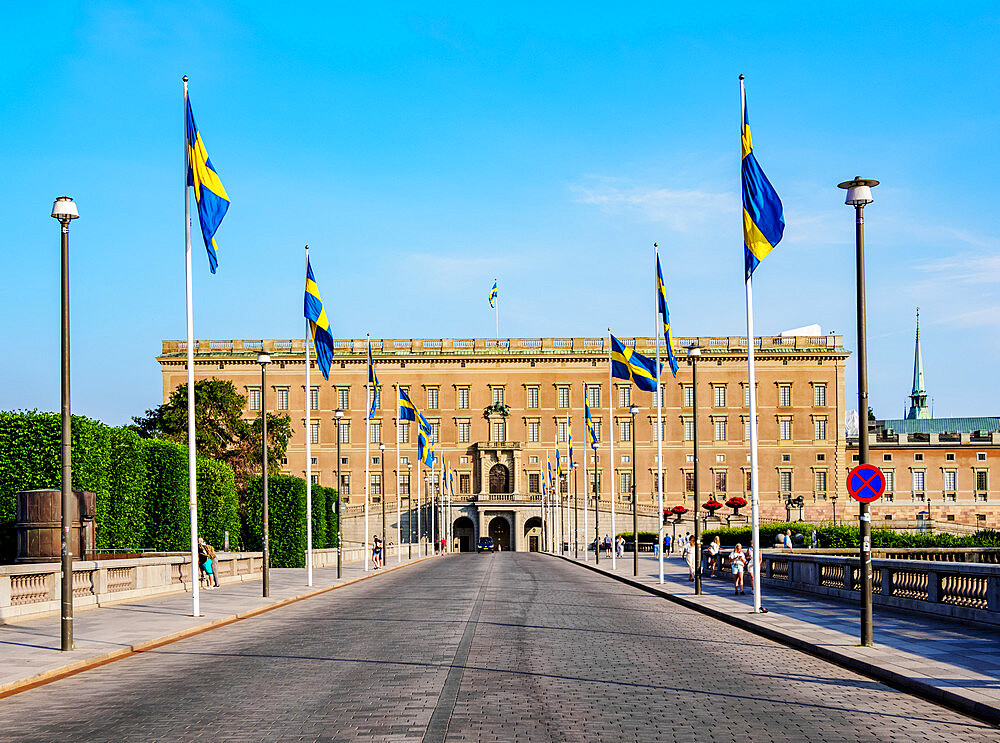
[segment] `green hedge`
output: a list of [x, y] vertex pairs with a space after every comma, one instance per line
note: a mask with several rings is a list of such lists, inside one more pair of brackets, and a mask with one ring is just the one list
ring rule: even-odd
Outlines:
[[[970, 536], [960, 536], [914, 532], [900, 532], [877, 528], [872, 530], [872, 544], [874, 548], [936, 548], [959, 547], [1000, 547], [1000, 532], [991, 529], [981, 530]], [[819, 548], [860, 548], [859, 527], [853, 526], [791, 522], [762, 524], [759, 528], [761, 547], [770, 547], [774, 545], [776, 535], [790, 529], [793, 536], [800, 533], [805, 537], [804, 547], [811, 546], [811, 533], [815, 528]], [[704, 532], [702, 536], [704, 544], [711, 542], [718, 534], [723, 545], [730, 546], [741, 543], [745, 546], [749, 544], [752, 538], [750, 526], [735, 528], [722, 528]]]
[[[655, 532], [639, 531], [639, 542], [646, 542], [654, 544], [658, 541], [658, 534]], [[627, 542], [631, 542], [633, 539], [633, 533], [630, 531], [626, 532], [619, 532], [615, 537], [623, 537]]]
[[[305, 517], [305, 481], [300, 478], [282, 475], [268, 476], [269, 532], [271, 563], [273, 567], [304, 567], [306, 542]], [[244, 499], [244, 535], [251, 550], [260, 551], [263, 547], [262, 522], [262, 478], [251, 478]]]
[[[73, 489], [93, 492], [97, 495], [96, 540], [97, 549], [149, 547], [168, 551], [185, 550], [190, 546], [187, 467], [187, 448], [168, 441], [140, 438], [131, 430], [109, 427], [81, 416], [72, 416]], [[61, 420], [58, 414], [33, 412], [0, 412], [0, 562], [12, 562], [15, 556], [14, 522], [16, 493], [25, 490], [61, 487]], [[231, 546], [238, 547], [239, 523], [236, 492], [232, 470], [227, 465], [199, 457], [199, 531], [216, 546], [222, 547], [225, 530], [230, 532]]]
[[338, 546], [338, 522], [339, 516], [336, 511], [339, 500], [339, 493], [337, 489], [333, 488], [326, 488], [327, 492], [327, 544], [328, 548], [334, 548]]

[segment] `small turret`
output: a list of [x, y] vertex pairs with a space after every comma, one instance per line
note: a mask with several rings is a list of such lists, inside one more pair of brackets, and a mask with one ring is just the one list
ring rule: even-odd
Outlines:
[[910, 395], [910, 407], [906, 415], [906, 419], [928, 419], [932, 417], [930, 409], [927, 404], [927, 396], [924, 382], [919, 327], [919, 306], [916, 310], [916, 334], [913, 379], [912, 389]]

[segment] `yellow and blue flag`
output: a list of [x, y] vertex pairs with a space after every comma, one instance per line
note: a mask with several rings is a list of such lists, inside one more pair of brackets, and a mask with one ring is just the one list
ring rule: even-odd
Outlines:
[[555, 456], [556, 470], [555, 474], [557, 481], [561, 478], [562, 472], [561, 464], [560, 451], [558, 447], [556, 447], [555, 452]]
[[659, 311], [663, 324], [663, 332], [666, 346], [668, 361], [671, 371], [675, 378], [678, 370], [678, 363], [674, 355], [672, 347], [672, 334], [668, 308], [667, 308], [665, 288], [662, 276], [661, 267], [657, 252], [656, 259], [656, 265], [658, 289], [658, 303]]
[[307, 271], [304, 302], [304, 315], [308, 322], [316, 353], [317, 361], [325, 379], [328, 380], [333, 355], [334, 343], [329, 327], [329, 323], [311, 267], [311, 264], [307, 258]]
[[549, 487], [550, 492], [554, 492], [554, 481], [552, 469], [551, 462], [548, 457], [548, 454], [546, 454], [546, 462]]
[[567, 434], [568, 448], [569, 466], [571, 470], [573, 466], [573, 442], [571, 428], [571, 419], [569, 414], [567, 412]]
[[418, 459], [428, 466], [432, 468], [435, 458], [435, 449], [429, 434], [420, 429], [418, 432]]
[[207, 249], [211, 273], [215, 274], [218, 263], [216, 251], [217, 247], [214, 237], [230, 205], [230, 200], [210, 159], [195, 123], [189, 99], [186, 106], [186, 142], [188, 166], [187, 185], [193, 187], [204, 241]]
[[490, 293], [489, 298], [490, 306], [495, 308], [498, 297], [498, 280], [495, 279], [495, 281]]
[[368, 416], [370, 420], [374, 416], [378, 399], [378, 380], [374, 365], [370, 338], [368, 341], [368, 376], [369, 388], [371, 397], [370, 408]]
[[589, 439], [588, 443], [592, 448], [597, 442], [597, 436], [596, 431], [588, 403], [585, 403], [585, 424], [588, 431]]
[[448, 482], [449, 492], [452, 497], [454, 497], [454, 474], [453, 470], [449, 465], [448, 470]]
[[749, 278], [759, 263], [781, 240], [785, 224], [781, 201], [755, 159], [748, 119], [745, 89], [741, 75], [742, 122], [741, 127], [742, 153], [742, 194], [746, 277]]
[[399, 388], [399, 415], [401, 420], [416, 421], [417, 410], [411, 401], [405, 389]]
[[612, 334], [611, 339], [611, 372], [613, 377], [633, 381], [640, 390], [651, 392], [656, 390], [656, 361], [646, 357], [634, 350], [625, 346], [616, 338]]

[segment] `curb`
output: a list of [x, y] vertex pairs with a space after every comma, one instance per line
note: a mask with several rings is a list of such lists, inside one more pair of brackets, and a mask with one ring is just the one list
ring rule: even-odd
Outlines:
[[427, 560], [446, 555], [427, 555], [406, 563], [384, 568], [384, 571], [372, 572], [344, 581], [335, 585], [316, 589], [263, 606], [216, 619], [154, 639], [148, 640], [75, 662], [0, 686], [0, 699], [105, 665], [112, 662], [158, 648], [168, 644], [246, 619], [307, 599], [369, 579], [373, 577], [408, 567]]
[[838, 665], [881, 682], [889, 686], [993, 725], [1000, 725], [1000, 707], [985, 704], [956, 693], [862, 660], [832, 648], [814, 644], [779, 630], [761, 625], [739, 616], [727, 613], [682, 596], [677, 596], [657, 587], [645, 584], [628, 577], [608, 572], [601, 568], [560, 555], [550, 555], [587, 569], [701, 613], [728, 624]]

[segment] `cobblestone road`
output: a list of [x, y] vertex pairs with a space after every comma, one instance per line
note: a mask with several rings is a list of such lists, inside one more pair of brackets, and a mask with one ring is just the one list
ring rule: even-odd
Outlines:
[[417, 565], [0, 700], [0, 740], [21, 741], [544, 741], [918, 741], [998, 741], [998, 730], [816, 659], [717, 622], [565, 562], [535, 555], [511, 554], [459, 555]]

